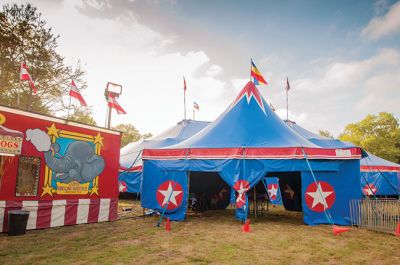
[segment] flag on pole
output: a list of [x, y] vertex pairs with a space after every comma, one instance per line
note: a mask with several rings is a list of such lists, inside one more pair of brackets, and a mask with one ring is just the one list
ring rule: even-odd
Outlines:
[[289, 78], [287, 78], [285, 90], [288, 91], [290, 90], [290, 85], [288, 79]]
[[83, 106], [87, 107], [87, 105], [83, 97], [80, 92], [80, 91], [77, 87], [74, 81], [75, 80], [72, 80], [70, 86], [70, 90], [69, 94], [70, 96], [75, 98], [76, 99], [80, 102], [81, 106]]
[[199, 112], [199, 106], [195, 101], [194, 103], [194, 107], [193, 105], [194, 109], [197, 109]]
[[117, 112], [119, 114], [126, 114], [126, 112], [121, 106], [116, 99], [112, 93], [109, 93], [108, 98], [108, 105], [110, 108], [114, 108]]
[[33, 94], [37, 94], [37, 90], [36, 88], [33, 80], [28, 72], [28, 69], [25, 63], [23, 63], [21, 64], [20, 75], [20, 80], [23, 81], [28, 81], [29, 85], [33, 92]]
[[20, 80], [23, 81], [27, 81], [31, 80], [31, 78], [28, 72], [28, 70], [26, 64], [22, 63], [21, 65], [20, 74]]
[[183, 77], [184, 85], [184, 91], [186, 91], [187, 87], [185, 77]]
[[265, 80], [260, 72], [257, 68], [253, 61], [251, 59], [251, 77], [253, 77], [253, 83], [256, 85], [263, 84], [268, 85], [268, 84]]

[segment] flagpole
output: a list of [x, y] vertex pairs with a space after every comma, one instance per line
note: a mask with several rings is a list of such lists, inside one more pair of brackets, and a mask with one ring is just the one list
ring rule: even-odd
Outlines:
[[195, 120], [195, 109], [193, 107], [193, 120]]
[[[287, 86], [286, 89], [286, 104], [287, 106], [286, 107], [287, 111], [287, 115], [286, 120], [288, 121], [289, 120], [288, 117], [288, 90], [289, 90]], [[287, 83], [288, 85], [288, 80]]]
[[66, 118], [68, 121], [70, 112], [71, 100], [71, 94], [69, 97], [69, 103], [68, 107], [67, 118]]
[[251, 57], [250, 70], [250, 76], [249, 81], [251, 81], [252, 65], [252, 59]]
[[184, 120], [186, 120], [186, 90], [184, 90]]
[[22, 89], [21, 86], [21, 76], [19, 82], [19, 87], [17, 91], [17, 105], [19, 108], [20, 104], [20, 93]]
[[112, 107], [108, 106], [108, 114], [107, 125], [107, 129], [110, 129], [111, 123], [111, 108]]
[[184, 85], [184, 90], [183, 88], [184, 92], [184, 120], [186, 120], [186, 91], [187, 87], [185, 78], [183, 75]]

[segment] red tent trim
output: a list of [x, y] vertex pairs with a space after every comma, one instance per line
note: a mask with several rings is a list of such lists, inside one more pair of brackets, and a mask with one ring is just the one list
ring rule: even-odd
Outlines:
[[[243, 158], [248, 159], [304, 159], [303, 151], [301, 147], [291, 147], [287, 148], [199, 148], [177, 149], [145, 149], [143, 152], [142, 159], [163, 160], [172, 160], [189, 158], [192, 159], [239, 159]], [[306, 154], [308, 159], [361, 159], [361, 149], [357, 147], [352, 148], [329, 149], [315, 148], [303, 148]]]
[[121, 166], [120, 166], [119, 170], [121, 171], [130, 172], [138, 172], [142, 171], [143, 166], [141, 165], [137, 166], [136, 166], [129, 168]]
[[391, 172], [400, 172], [400, 167], [394, 166], [360, 166], [361, 172], [376, 172], [380, 171]]

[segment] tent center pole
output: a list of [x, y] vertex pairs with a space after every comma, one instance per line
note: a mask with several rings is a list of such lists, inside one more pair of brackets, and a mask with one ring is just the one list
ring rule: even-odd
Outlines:
[[254, 186], [254, 201], [253, 199], [254, 203], [253, 202], [254, 206], [254, 217], [256, 220], [257, 216], [257, 203], [256, 190], [256, 186]]

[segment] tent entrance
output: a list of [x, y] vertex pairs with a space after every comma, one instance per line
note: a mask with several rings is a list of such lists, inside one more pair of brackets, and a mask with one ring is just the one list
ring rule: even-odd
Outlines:
[[294, 172], [271, 172], [265, 175], [263, 179], [258, 182], [252, 189], [248, 191], [249, 205], [249, 214], [256, 218], [264, 214], [269, 211], [269, 204], [276, 205], [282, 205], [286, 210], [291, 211], [302, 212], [301, 179], [301, 171], [296, 171]]
[[190, 171], [188, 175], [189, 190], [189, 194], [188, 209], [196, 213], [210, 210], [214, 210], [225, 209], [229, 205], [230, 201], [230, 188], [217, 172], [204, 172]]
[[282, 203], [285, 209], [285, 210], [292, 211], [302, 212], [302, 198], [301, 175], [301, 171], [295, 171], [293, 172], [272, 172], [268, 173], [265, 177], [274, 177], [278, 178], [279, 188], [281, 195], [282, 199]]

